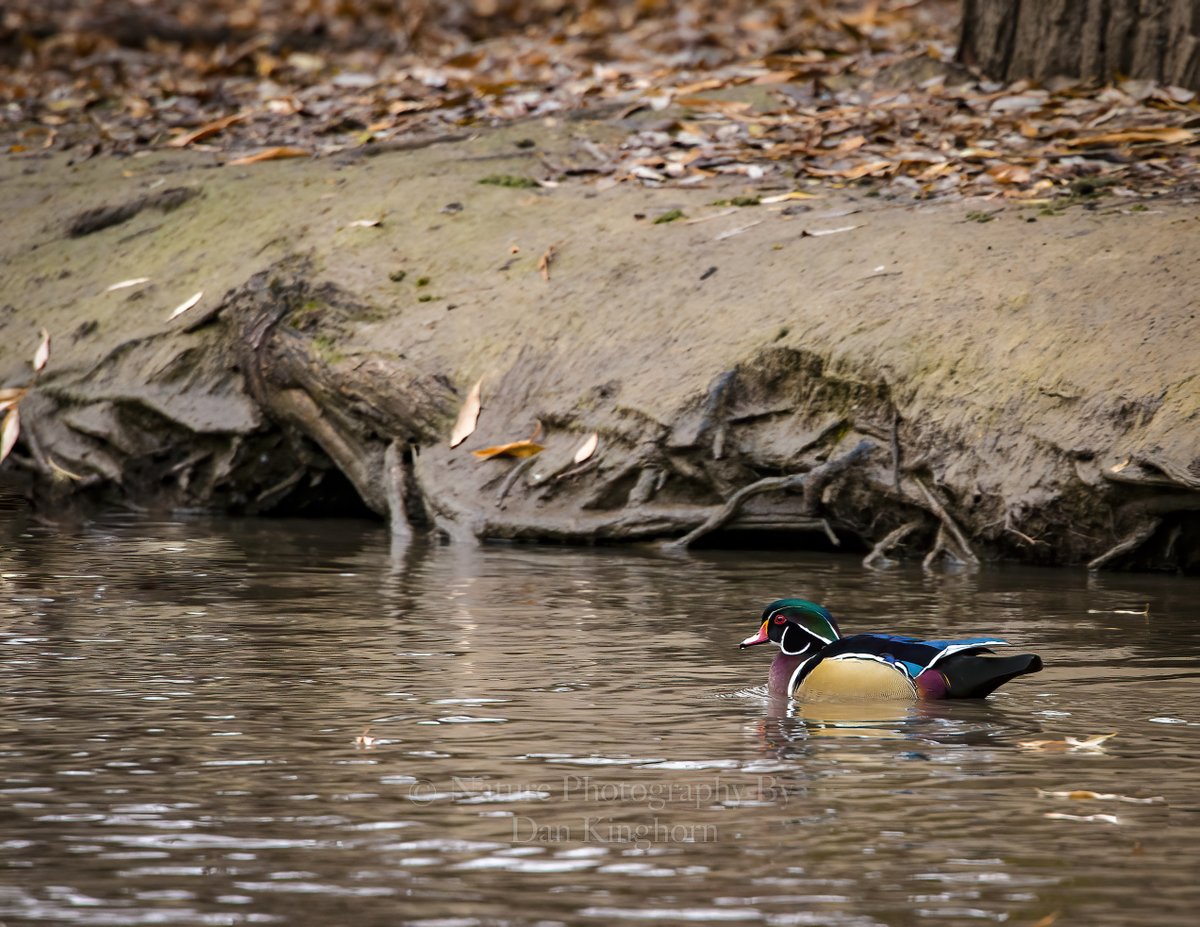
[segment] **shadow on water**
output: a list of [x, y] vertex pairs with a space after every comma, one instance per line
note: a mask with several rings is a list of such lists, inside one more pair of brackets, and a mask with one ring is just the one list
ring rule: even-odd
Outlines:
[[[356, 522], [160, 520], [122, 518], [66, 530], [6, 524], [0, 592], [0, 919], [6, 924], [498, 924], [715, 921], [734, 924], [1033, 924], [1056, 913], [1063, 923], [1190, 925], [1200, 896], [1188, 858], [1200, 834], [1200, 637], [1195, 580], [1001, 568], [933, 575], [911, 566], [871, 573], [848, 556], [710, 552], [671, 558], [652, 551], [392, 543], [384, 529]], [[872, 705], [795, 705], [766, 697], [768, 655], [736, 650], [769, 600], [791, 593], [828, 603], [847, 632], [878, 630], [933, 636], [998, 634], [1047, 661], [1043, 673], [1013, 681], [987, 701]], [[1088, 736], [1114, 732], [1114, 739], [1087, 747]]]

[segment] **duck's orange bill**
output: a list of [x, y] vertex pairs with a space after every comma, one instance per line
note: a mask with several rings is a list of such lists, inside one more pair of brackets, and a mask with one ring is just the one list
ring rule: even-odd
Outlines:
[[739, 649], [768, 642], [768, 621], [764, 621], [757, 633], [739, 643]]

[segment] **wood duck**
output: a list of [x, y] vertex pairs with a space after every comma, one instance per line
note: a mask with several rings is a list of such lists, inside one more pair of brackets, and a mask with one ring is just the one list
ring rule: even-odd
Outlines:
[[1013, 677], [1041, 671], [1043, 661], [1035, 654], [996, 657], [988, 647], [1008, 644], [1004, 640], [988, 637], [929, 641], [903, 636], [870, 633], [843, 637], [833, 616], [821, 605], [802, 599], [780, 599], [765, 607], [760, 630], [740, 643], [740, 649], [768, 642], [780, 648], [770, 668], [768, 692], [772, 695], [790, 695], [805, 701], [869, 700], [874, 701], [954, 698], [983, 698]]

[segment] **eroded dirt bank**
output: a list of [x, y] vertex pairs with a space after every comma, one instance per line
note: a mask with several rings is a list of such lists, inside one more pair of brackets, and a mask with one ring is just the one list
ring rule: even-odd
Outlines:
[[[178, 152], [70, 163], [62, 156], [0, 163], [4, 232], [0, 250], [0, 387], [26, 385], [41, 327], [53, 335], [51, 362], [20, 402], [21, 438], [3, 471], [21, 479], [48, 516], [119, 504], [245, 511], [375, 511], [401, 532], [434, 524], [454, 537], [731, 543], [763, 531], [803, 545], [884, 546], [894, 555], [1200, 569], [1200, 268], [1200, 210], [1190, 203], [1160, 200], [1129, 210], [1118, 197], [1053, 211], [980, 202], [902, 206], [842, 190], [758, 207], [712, 204], [746, 192], [730, 185], [688, 190], [512, 186], [512, 179], [544, 176], [540, 164], [586, 163], [588, 138], [610, 130], [601, 125], [516, 126], [472, 138], [369, 158], [220, 166], [212, 155]], [[483, 409], [475, 434], [453, 449], [447, 437], [468, 388], [482, 377]], [[477, 460], [470, 450], [530, 437], [540, 422], [543, 453], [528, 459]], [[600, 435], [596, 454], [576, 465], [575, 451], [591, 432]], [[171, 312], [198, 291], [201, 300], [173, 319]]]

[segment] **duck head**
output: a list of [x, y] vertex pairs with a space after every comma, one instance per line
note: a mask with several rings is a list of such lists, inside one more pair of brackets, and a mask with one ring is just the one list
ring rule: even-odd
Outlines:
[[841, 636], [837, 623], [829, 611], [822, 606], [807, 600], [799, 599], [780, 599], [767, 606], [762, 613], [762, 623], [757, 633], [740, 642], [739, 649], [764, 643], [776, 644], [783, 655], [790, 657], [811, 656]]

